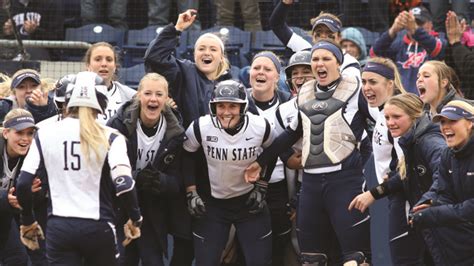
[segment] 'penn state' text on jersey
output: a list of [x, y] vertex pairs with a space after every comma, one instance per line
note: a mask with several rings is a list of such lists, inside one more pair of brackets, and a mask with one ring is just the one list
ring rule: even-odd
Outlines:
[[[190, 152], [195, 152], [202, 146], [208, 165], [208, 172], [210, 183], [212, 197], [220, 199], [228, 199], [248, 193], [254, 188], [254, 184], [246, 183], [244, 179], [244, 171], [257, 157], [260, 153], [262, 149], [270, 145], [273, 139], [269, 124], [265, 118], [251, 114], [247, 114], [241, 130], [233, 136], [229, 134], [223, 129], [219, 129], [214, 125], [213, 118], [209, 115], [204, 116], [193, 122], [187, 129], [186, 134], [188, 138], [183, 145], [184, 149]], [[269, 133], [267, 138], [264, 137], [268, 131]]]

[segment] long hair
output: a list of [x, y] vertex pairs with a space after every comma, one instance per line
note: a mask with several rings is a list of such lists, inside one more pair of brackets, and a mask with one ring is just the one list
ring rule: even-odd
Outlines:
[[398, 93], [403, 94], [407, 93], [402, 83], [400, 74], [397, 67], [393, 61], [391, 59], [382, 57], [373, 57], [368, 60], [368, 62], [372, 62], [376, 63], [381, 64], [393, 70], [394, 74], [394, 94]]
[[[422, 100], [416, 95], [412, 93], [407, 93], [405, 94], [400, 94], [392, 97], [387, 100], [386, 105], [392, 105], [397, 107], [403, 110], [410, 118], [412, 122], [412, 126], [418, 118], [422, 117], [423, 113], [423, 108], [424, 104]], [[400, 157], [397, 167], [402, 180], [406, 178], [406, 163], [404, 155], [401, 159]]]
[[82, 106], [80, 107], [73, 107], [69, 109], [69, 114], [72, 116], [77, 116], [80, 122], [80, 131], [81, 151], [85, 156], [87, 161], [91, 163], [91, 152], [94, 152], [97, 161], [101, 161], [104, 150], [108, 150], [109, 146], [109, 143], [105, 133], [105, 128], [99, 124], [96, 120], [97, 116], [97, 111], [91, 108]]
[[[444, 62], [435, 60], [431, 60], [426, 62], [422, 65], [431, 65], [433, 68], [438, 77], [438, 83], [440, 87], [441, 91], [445, 91], [447, 93], [449, 90], [454, 89], [458, 95], [462, 96], [463, 94], [460, 89], [459, 84], [457, 84], [458, 80], [458, 76], [453, 76], [453, 73], [455, 73], [452, 68], [445, 64]], [[442, 80], [448, 80], [448, 84], [444, 87], [442, 89]]]
[[116, 73], [112, 76], [112, 80], [117, 80], [117, 72], [120, 67], [120, 65], [119, 60], [120, 60], [119, 56], [117, 52], [112, 45], [106, 42], [98, 42], [91, 45], [86, 52], [84, 56], [83, 61], [84, 62], [86, 66], [90, 65], [92, 53], [96, 48], [101, 47], [107, 47], [111, 49], [113, 53], [114, 57]]

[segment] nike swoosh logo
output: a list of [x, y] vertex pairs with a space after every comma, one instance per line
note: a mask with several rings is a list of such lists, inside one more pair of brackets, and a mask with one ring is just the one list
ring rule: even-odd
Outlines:
[[123, 102], [116, 102], [116, 104], [121, 104]]
[[246, 141], [253, 139], [253, 137], [249, 137], [251, 138], [245, 138]]

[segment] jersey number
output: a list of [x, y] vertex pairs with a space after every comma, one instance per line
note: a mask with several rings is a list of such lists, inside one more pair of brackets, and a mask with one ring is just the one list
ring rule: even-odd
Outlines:
[[[65, 141], [63, 142], [64, 150], [64, 170], [69, 170], [69, 166], [72, 170], [76, 171], [80, 170], [81, 166], [80, 164], [81, 160], [79, 153], [76, 150], [81, 147], [78, 147], [77, 147], [75, 152], [75, 148], [74, 150], [75, 145], [80, 145], [80, 141], [73, 141], [71, 142]], [[68, 153], [68, 146], [70, 150]]]

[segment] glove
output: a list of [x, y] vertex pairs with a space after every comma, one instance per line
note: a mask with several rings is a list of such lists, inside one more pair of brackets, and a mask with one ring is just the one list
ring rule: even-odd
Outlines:
[[134, 222], [130, 218], [124, 226], [124, 231], [125, 239], [122, 243], [122, 244], [125, 248], [131, 241], [140, 237], [141, 235], [141, 231], [140, 229], [143, 219], [141, 216], [139, 220]]
[[249, 197], [246, 202], [246, 204], [249, 208], [249, 212], [252, 214], [257, 214], [263, 211], [266, 205], [266, 203], [265, 199], [268, 186], [268, 182], [260, 180], [255, 183], [253, 190], [250, 193]]
[[36, 221], [32, 224], [27, 226], [21, 225], [20, 228], [20, 238], [22, 243], [31, 250], [36, 250], [40, 248], [39, 245], [38, 239], [44, 240], [45, 238], [42, 230], [40, 226]]
[[198, 218], [202, 217], [205, 213], [206, 212], [205, 205], [201, 198], [195, 190], [193, 190], [186, 193], [187, 200], [188, 210], [192, 217]]
[[141, 191], [145, 191], [149, 192], [154, 195], [159, 195], [161, 191], [160, 190], [160, 173], [159, 171], [154, 169], [150, 166], [147, 166], [147, 167], [138, 172], [137, 176], [136, 177], [136, 182], [137, 190]]

